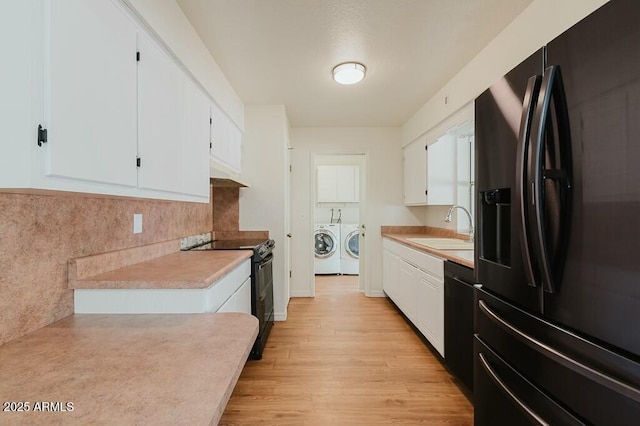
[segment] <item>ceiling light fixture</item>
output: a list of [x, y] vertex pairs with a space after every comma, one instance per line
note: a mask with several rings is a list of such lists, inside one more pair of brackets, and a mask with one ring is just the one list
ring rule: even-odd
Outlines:
[[334, 80], [339, 83], [345, 85], [349, 85], [354, 84], [360, 82], [364, 78], [366, 73], [366, 69], [364, 65], [360, 63], [354, 62], [349, 62], [340, 64], [334, 67], [332, 72]]

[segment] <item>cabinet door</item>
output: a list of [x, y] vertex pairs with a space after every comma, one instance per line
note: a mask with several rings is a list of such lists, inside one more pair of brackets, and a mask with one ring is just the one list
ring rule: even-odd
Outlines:
[[49, 141], [46, 145], [48, 155], [45, 174], [55, 176], [129, 186], [136, 185], [136, 70], [136, 26], [120, 6], [109, 0], [52, 0], [47, 2], [47, 7], [50, 30], [48, 44], [50, 51], [49, 74], [47, 78], [49, 100]]
[[242, 132], [234, 125], [230, 121], [230, 132], [228, 152], [228, 159], [230, 168], [237, 173], [241, 173], [241, 159], [242, 137]]
[[317, 180], [316, 184], [317, 188], [317, 202], [336, 202], [337, 196], [337, 187], [338, 183], [337, 178], [336, 166], [317, 166], [317, 174], [316, 176]]
[[443, 283], [427, 273], [418, 269], [416, 275], [416, 292], [415, 297], [417, 326], [420, 330], [436, 349], [443, 357], [445, 356], [444, 347], [444, 304]]
[[182, 72], [175, 63], [156, 43], [146, 36], [141, 34], [138, 41], [141, 57], [138, 67], [138, 101], [139, 123], [138, 154], [141, 160], [138, 177], [138, 184], [141, 188], [165, 191], [179, 192], [183, 189], [181, 179], [183, 130], [185, 126], [183, 110], [184, 104]]
[[317, 202], [359, 202], [359, 166], [327, 165], [317, 166]]
[[210, 115], [209, 102], [205, 95], [191, 80], [184, 76], [185, 98], [184, 118], [185, 126], [183, 130], [185, 134], [182, 155], [182, 193], [206, 197], [209, 197], [209, 132], [210, 126], [209, 121]]
[[225, 165], [228, 165], [229, 151], [229, 131], [230, 131], [228, 119], [220, 108], [216, 105], [212, 103], [211, 108], [211, 157]]
[[398, 283], [397, 278], [399, 274], [399, 258], [389, 251], [385, 249], [383, 252], [383, 290], [397, 305], [398, 291]]
[[447, 133], [441, 137], [434, 143], [429, 146], [427, 152], [427, 205], [451, 205], [455, 204], [456, 177], [456, 165], [455, 150], [456, 146], [455, 135], [451, 133]]
[[217, 310], [218, 313], [225, 312], [239, 312], [244, 313], [251, 314], [251, 287], [250, 278], [247, 278], [240, 288]]
[[29, 163], [32, 149], [36, 146], [36, 130], [38, 123], [42, 123], [41, 108], [38, 108], [40, 100], [37, 83], [40, 77], [37, 71], [40, 67], [38, 61], [41, 53], [37, 48], [42, 45], [41, 23], [36, 17], [40, 11], [41, 6], [35, 2], [19, 1], [1, 1], [0, 6], [0, 52], [2, 52], [2, 60], [0, 84], [0, 188], [15, 188], [29, 186]]
[[335, 166], [336, 174], [336, 197], [335, 201], [340, 202], [359, 202], [359, 167], [355, 166]]
[[426, 140], [418, 140], [403, 148], [404, 166], [404, 201], [405, 205], [425, 205], [427, 200], [426, 194], [427, 184], [427, 167]]
[[400, 307], [405, 314], [411, 321], [412, 323], [416, 324], [417, 320], [416, 313], [416, 268], [412, 265], [406, 262], [401, 259], [400, 264], [398, 280], [399, 281]]

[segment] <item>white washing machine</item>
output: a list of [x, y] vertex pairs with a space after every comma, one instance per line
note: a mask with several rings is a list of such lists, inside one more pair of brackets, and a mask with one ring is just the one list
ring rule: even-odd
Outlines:
[[359, 228], [357, 224], [352, 225], [344, 224], [341, 227], [341, 273], [347, 275], [359, 275]]
[[340, 224], [317, 224], [315, 228], [314, 237], [314, 252], [315, 274], [337, 274], [341, 273]]

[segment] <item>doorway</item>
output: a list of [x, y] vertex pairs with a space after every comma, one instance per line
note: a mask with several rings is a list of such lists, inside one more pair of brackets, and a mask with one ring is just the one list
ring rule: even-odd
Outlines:
[[350, 276], [357, 280], [359, 290], [364, 292], [366, 284], [364, 277], [365, 266], [364, 234], [363, 230], [365, 209], [366, 183], [366, 153], [345, 153], [325, 154], [313, 153], [311, 170], [314, 193], [310, 199], [312, 204], [311, 209], [313, 216], [313, 285], [312, 292], [315, 296], [315, 277], [338, 276]]

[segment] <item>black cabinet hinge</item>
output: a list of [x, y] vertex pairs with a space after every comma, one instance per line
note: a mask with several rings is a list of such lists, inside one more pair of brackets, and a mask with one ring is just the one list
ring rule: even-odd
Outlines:
[[428, 190], [425, 190], [425, 195], [428, 195]]
[[43, 143], [47, 143], [47, 129], [43, 128], [42, 125], [38, 125], [38, 131], [37, 140], [38, 146], [42, 146]]
[[210, 146], [210, 149], [212, 149], [212, 144], [210, 141], [210, 145], [209, 143]]
[[212, 124], [212, 118], [210, 118], [210, 124]]
[[141, 167], [141, 159], [140, 157], [136, 157], [136, 167]]
[[136, 61], [140, 61], [140, 53], [138, 50], [136, 53]]
[[425, 150], [428, 150], [428, 145], [425, 145]]

